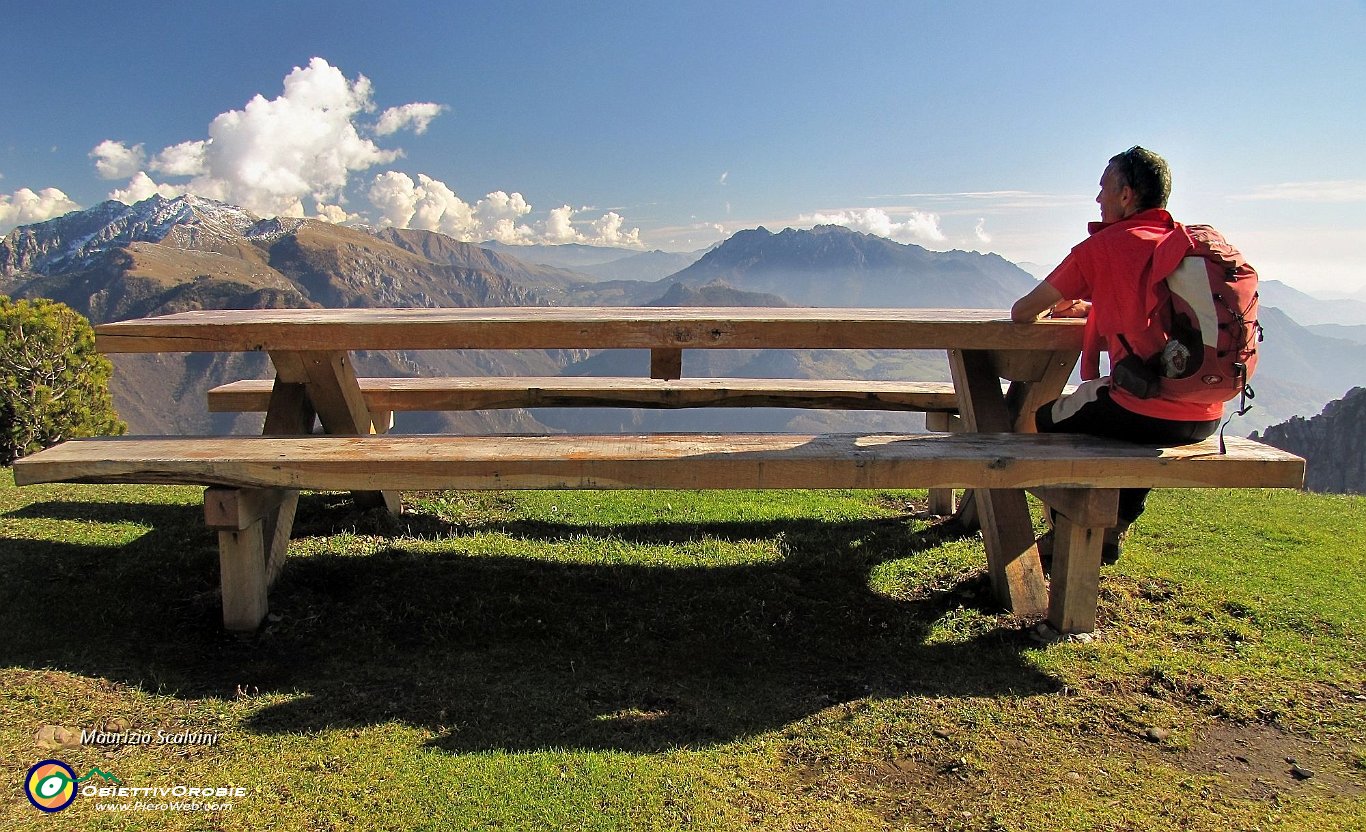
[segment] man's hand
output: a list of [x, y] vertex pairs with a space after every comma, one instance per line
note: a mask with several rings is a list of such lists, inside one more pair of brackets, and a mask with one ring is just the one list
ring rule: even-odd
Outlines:
[[1084, 318], [1088, 316], [1092, 305], [1089, 301], [1081, 300], [1063, 300], [1054, 305], [1049, 312], [1049, 317], [1056, 318]]

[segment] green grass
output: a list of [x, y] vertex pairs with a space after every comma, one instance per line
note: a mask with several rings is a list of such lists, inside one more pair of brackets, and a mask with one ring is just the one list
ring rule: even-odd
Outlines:
[[[0, 784], [0, 829], [370, 829], [1329, 830], [1366, 828], [1366, 500], [1270, 491], [1158, 491], [1117, 565], [1103, 575], [1099, 638], [1041, 646], [990, 601], [979, 539], [958, 537], [916, 516], [923, 492], [557, 492], [417, 494], [404, 518], [354, 512], [341, 495], [306, 495], [267, 626], [249, 637], [223, 633], [216, 593], [216, 540], [202, 527], [199, 488], [46, 486], [17, 489], [0, 473]], [[208, 812], [98, 812], [90, 797], [51, 817], [29, 806], [21, 784], [28, 767], [47, 756], [65, 760], [82, 775], [96, 765], [132, 786], [245, 786], [230, 811]], [[34, 737], [42, 726], [90, 727], [124, 719], [136, 729], [222, 733], [218, 745], [40, 748]], [[1294, 779], [1288, 757], [1316, 776]]]

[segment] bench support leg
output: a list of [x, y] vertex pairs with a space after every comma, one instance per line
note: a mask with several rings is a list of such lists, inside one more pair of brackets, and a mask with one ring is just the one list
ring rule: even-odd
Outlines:
[[[953, 515], [958, 510], [955, 489], [945, 488], [928, 489], [928, 510], [930, 514], [947, 517]], [[943, 412], [930, 412], [925, 414], [926, 430], [940, 432], [958, 432], [961, 428], [961, 420], [954, 414]]]
[[1101, 553], [1105, 530], [1117, 523], [1118, 489], [1061, 489], [1043, 495], [1057, 514], [1055, 529], [1048, 618], [1050, 624], [1061, 633], [1082, 633], [1094, 631], [1096, 624]]
[[298, 492], [284, 489], [246, 489], [208, 488], [205, 494], [206, 524], [218, 531], [220, 554], [220, 574], [224, 624], [227, 629], [237, 631], [255, 631], [268, 612], [268, 592], [282, 569], [298, 501]]
[[933, 515], [944, 517], [952, 516], [956, 510], [956, 495], [954, 489], [930, 489], [928, 497], [928, 512]]
[[224, 627], [233, 631], [254, 631], [268, 612], [267, 590], [263, 538], [263, 523], [258, 521], [244, 530], [218, 531], [220, 552], [221, 587]]

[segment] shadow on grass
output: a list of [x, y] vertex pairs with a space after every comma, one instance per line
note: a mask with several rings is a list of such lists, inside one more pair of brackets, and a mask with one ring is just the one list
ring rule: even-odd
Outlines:
[[[10, 636], [0, 643], [0, 665], [71, 670], [185, 698], [232, 697], [239, 690], [293, 694], [279, 704], [259, 710], [243, 728], [270, 734], [399, 721], [434, 731], [433, 748], [455, 751], [573, 748], [649, 751], [720, 743], [774, 729], [841, 702], [864, 698], [1018, 695], [1054, 691], [1058, 683], [1024, 663], [1019, 651], [1028, 642], [1015, 630], [998, 626], [975, 638], [942, 643], [930, 637], [936, 622], [961, 607], [983, 604], [987, 622], [995, 613], [984, 577], [966, 578], [949, 590], [898, 601], [869, 589], [869, 571], [888, 560], [919, 557], [944, 537], [937, 527], [918, 533], [903, 521], [654, 524], [604, 529], [537, 522], [500, 524], [499, 532], [528, 541], [564, 541], [598, 533], [627, 542], [655, 543], [696, 539], [751, 540], [783, 535], [782, 559], [733, 566], [669, 566], [570, 563], [504, 555], [476, 556], [405, 549], [403, 539], [364, 557], [316, 555], [291, 559], [270, 599], [278, 619], [252, 636], [233, 636], [220, 629], [215, 538], [201, 527], [198, 506], [43, 503], [8, 516], [151, 521], [154, 530], [128, 544], [107, 548], [18, 539], [0, 541], [0, 624]], [[306, 495], [298, 535], [318, 532], [350, 518], [325, 497]], [[404, 530], [431, 536], [459, 530], [432, 517], [397, 520]]]

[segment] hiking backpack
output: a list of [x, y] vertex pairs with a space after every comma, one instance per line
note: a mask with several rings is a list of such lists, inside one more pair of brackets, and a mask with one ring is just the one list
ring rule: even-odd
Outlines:
[[[1239, 416], [1251, 408], [1245, 402], [1256, 395], [1248, 383], [1257, 365], [1257, 345], [1262, 339], [1262, 329], [1258, 321], [1258, 274], [1216, 229], [1203, 225], [1184, 226], [1194, 248], [1173, 272], [1154, 286], [1157, 301], [1150, 325], [1159, 330], [1165, 346], [1158, 354], [1146, 357], [1131, 355], [1117, 367], [1116, 382], [1143, 398], [1161, 395], [1165, 399], [1214, 404], [1241, 397]], [[1126, 350], [1133, 351], [1121, 335]], [[1126, 379], [1133, 374], [1142, 378]]]

